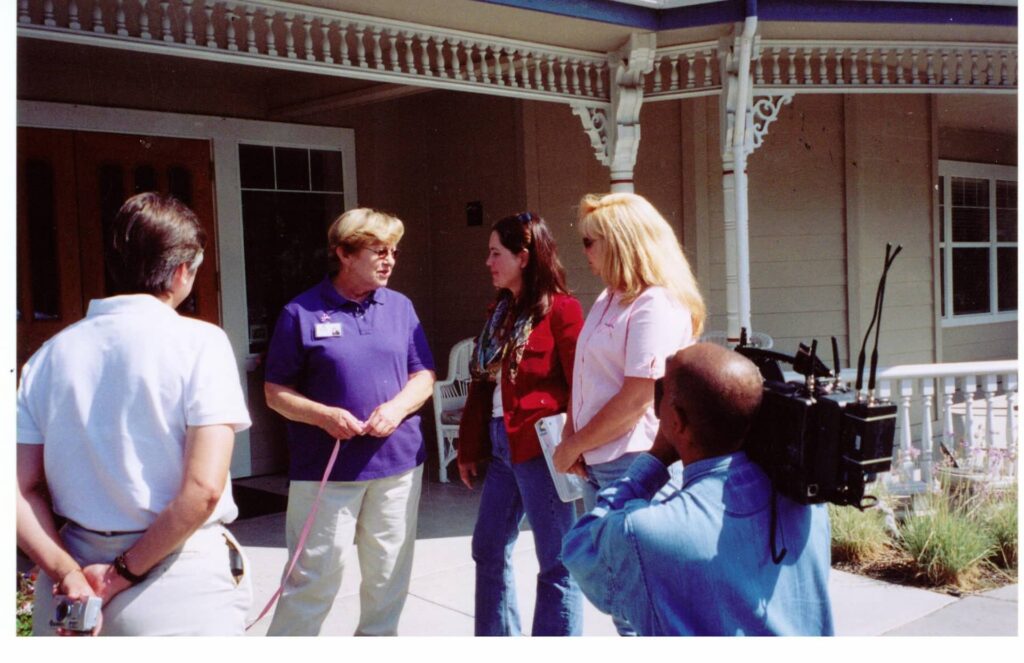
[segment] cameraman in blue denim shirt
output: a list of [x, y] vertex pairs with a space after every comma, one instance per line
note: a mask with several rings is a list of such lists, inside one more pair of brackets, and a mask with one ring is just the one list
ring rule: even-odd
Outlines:
[[[653, 448], [636, 459], [624, 477], [600, 492], [596, 507], [576, 524], [564, 539], [563, 558], [587, 597], [601, 610], [627, 620], [643, 635], [832, 635], [834, 631], [828, 585], [830, 565], [830, 527], [825, 505], [804, 506], [774, 493], [767, 475], [740, 448], [761, 401], [762, 379], [753, 363], [736, 353], [712, 344], [696, 344], [668, 358], [662, 392], [655, 406], [661, 424]], [[771, 523], [772, 500], [777, 500], [776, 542], [788, 552], [778, 565], [771, 560]], [[684, 465], [683, 487], [668, 483], [667, 467], [679, 459]]]

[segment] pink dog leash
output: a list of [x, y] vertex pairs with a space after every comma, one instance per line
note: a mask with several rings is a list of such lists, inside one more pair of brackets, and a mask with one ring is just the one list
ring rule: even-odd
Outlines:
[[329, 476], [333, 468], [340, 449], [340, 439], [336, 439], [333, 450], [320, 483], [318, 492], [304, 525], [291, 560], [282, 578], [280, 585], [256, 619], [245, 628], [247, 632], [266, 615], [282, 594], [287, 580], [296, 565], [298, 558], [302, 552], [319, 508], [320, 500]]

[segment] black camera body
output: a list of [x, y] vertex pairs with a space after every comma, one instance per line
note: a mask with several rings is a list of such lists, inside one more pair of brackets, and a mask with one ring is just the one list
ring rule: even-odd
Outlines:
[[[766, 380], [761, 407], [754, 421], [745, 446], [748, 455], [764, 469], [779, 492], [800, 503], [811, 504], [828, 502], [864, 508], [874, 502], [873, 498], [865, 499], [865, 486], [891, 467], [897, 408], [892, 402], [859, 400], [853, 391], [830, 384], [820, 386], [803, 383]], [[740, 347], [736, 350], [746, 355], [760, 350]]]

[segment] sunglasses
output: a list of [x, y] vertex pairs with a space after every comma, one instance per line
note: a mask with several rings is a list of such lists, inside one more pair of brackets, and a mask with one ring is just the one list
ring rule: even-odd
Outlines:
[[397, 260], [400, 250], [397, 248], [392, 248], [386, 247], [382, 248], [362, 247], [366, 250], [375, 254], [378, 259], [382, 260], [387, 259], [389, 255]]
[[654, 383], [654, 413], [656, 418], [660, 419], [660, 409], [664, 394], [664, 378], [657, 378]]
[[585, 249], [589, 249], [592, 247], [596, 240], [592, 238], [588, 237], [582, 237], [582, 243]]

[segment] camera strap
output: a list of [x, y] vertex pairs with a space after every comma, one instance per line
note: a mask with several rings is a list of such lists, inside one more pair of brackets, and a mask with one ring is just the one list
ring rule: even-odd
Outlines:
[[282, 577], [281, 583], [258, 616], [253, 622], [246, 626], [246, 632], [250, 629], [266, 615], [282, 594], [288, 578], [293, 570], [304, 547], [319, 508], [321, 497], [340, 450], [340, 439], [336, 439], [331, 455], [328, 461], [315, 499], [312, 505], [296, 545], [294, 553]]
[[772, 487], [771, 503], [770, 520], [770, 550], [773, 562], [777, 565], [781, 563], [788, 551], [784, 546], [780, 552], [777, 552], [776, 531], [778, 528], [778, 504], [779, 494], [773, 482]]

